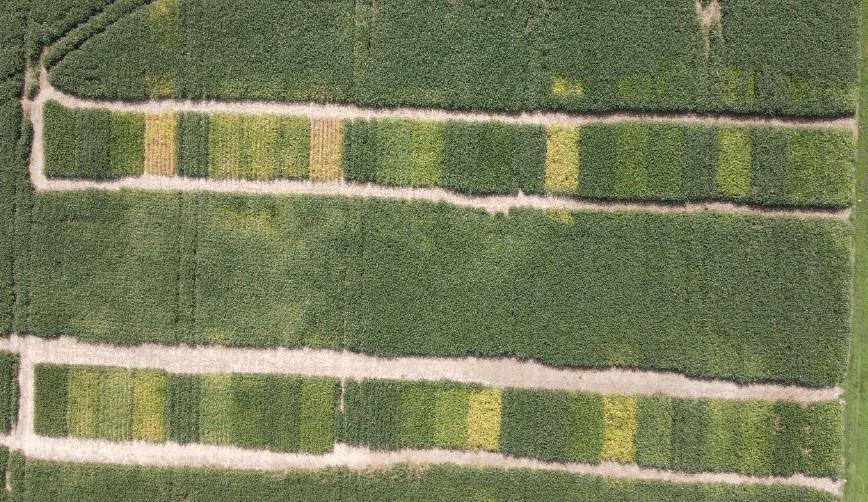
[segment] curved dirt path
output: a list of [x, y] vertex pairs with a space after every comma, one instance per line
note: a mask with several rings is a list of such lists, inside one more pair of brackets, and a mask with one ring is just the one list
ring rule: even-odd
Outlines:
[[657, 480], [675, 483], [717, 483], [735, 485], [784, 485], [810, 488], [840, 495], [844, 481], [828, 478], [817, 478], [798, 474], [788, 477], [758, 477], [729, 473], [689, 473], [640, 467], [634, 464], [619, 464], [607, 461], [597, 464], [548, 462], [526, 458], [518, 458], [490, 452], [468, 452], [437, 449], [419, 450], [379, 451], [337, 443], [333, 451], [322, 455], [283, 453], [226, 446], [195, 444], [128, 442], [66, 438], [51, 438], [28, 434], [0, 437], [0, 445], [21, 450], [28, 457], [52, 461], [124, 464], [166, 467], [210, 467], [264, 471], [311, 470], [333, 467], [342, 467], [355, 470], [384, 469], [400, 464], [450, 464], [467, 466], [559, 471], [577, 474], [644, 480]]
[[[13, 335], [0, 341], [0, 349], [20, 353], [22, 369], [40, 363], [119, 366], [134, 368], [155, 368], [178, 373], [273, 373], [360, 379], [371, 378], [410, 380], [448, 380], [500, 388], [520, 388], [594, 392], [598, 393], [640, 395], [663, 394], [678, 398], [789, 400], [806, 403], [839, 399], [841, 392], [839, 387], [811, 388], [790, 385], [760, 384], [739, 385], [730, 381], [694, 379], [677, 373], [620, 369], [584, 369], [556, 368], [529, 361], [506, 358], [474, 358], [402, 357], [386, 358], [343, 351], [275, 348], [257, 349], [219, 346], [175, 346], [148, 344], [129, 346], [85, 343], [69, 337], [46, 339], [38, 337]], [[22, 388], [32, 386], [31, 382], [21, 381]]]
[[371, 108], [348, 104], [293, 103], [269, 101], [199, 101], [172, 99], [157, 99], [145, 101], [98, 100], [82, 98], [67, 94], [52, 86], [44, 69], [40, 73], [40, 94], [38, 101], [54, 100], [69, 108], [94, 108], [117, 112], [159, 113], [172, 112], [228, 113], [239, 114], [265, 114], [303, 116], [319, 119], [374, 119], [395, 118], [436, 122], [453, 120], [468, 122], [493, 122], [524, 125], [550, 125], [577, 126], [589, 124], [608, 124], [626, 122], [668, 122], [680, 124], [746, 126], [769, 126], [803, 128], [827, 128], [848, 129], [856, 133], [856, 120], [851, 117], [824, 119], [728, 114], [662, 113], [572, 113], [539, 111], [514, 113], [482, 112], [472, 112], [430, 108]]
[[198, 102], [167, 100], [136, 103], [86, 100], [64, 94], [51, 86], [43, 69], [40, 79], [40, 91], [35, 100], [24, 102], [33, 127], [33, 145], [30, 162], [30, 177], [36, 190], [50, 191], [99, 190], [197, 191], [260, 194], [292, 194], [416, 200], [482, 209], [492, 213], [505, 213], [514, 208], [529, 207], [535, 209], [602, 212], [639, 211], [659, 213], [698, 213], [707, 211], [789, 217], [849, 218], [850, 209], [831, 210], [772, 208], [721, 202], [670, 204], [650, 202], [610, 202], [554, 196], [527, 195], [523, 194], [487, 196], [464, 195], [441, 188], [388, 187], [382, 185], [302, 180], [272, 180], [268, 181], [224, 180], [146, 175], [109, 181], [49, 179], [44, 174], [44, 134], [43, 107], [48, 100], [55, 100], [70, 108], [98, 108], [110, 110], [149, 113], [176, 111], [223, 112], [257, 114], [265, 113], [308, 116], [314, 118], [375, 118], [394, 117], [430, 120], [498, 121], [513, 123], [546, 124], [580, 124], [636, 120], [687, 123], [747, 125], [761, 124], [794, 127], [853, 128], [853, 119], [837, 119], [825, 121], [786, 119], [683, 115], [641, 115], [615, 114], [606, 116], [533, 113], [506, 115], [411, 109], [366, 109], [348, 105], [295, 104], [256, 102]]

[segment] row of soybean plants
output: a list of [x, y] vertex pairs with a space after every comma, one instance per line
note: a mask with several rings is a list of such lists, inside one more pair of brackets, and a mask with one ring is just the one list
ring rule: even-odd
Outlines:
[[560, 461], [636, 463], [643, 466], [689, 471], [728, 471], [759, 475], [788, 475], [798, 472], [818, 476], [838, 477], [841, 468], [842, 406], [839, 402], [800, 403], [785, 401], [753, 401], [672, 398], [660, 395], [646, 396], [606, 395], [575, 392], [489, 388], [442, 382], [411, 382], [376, 380], [346, 380], [342, 398], [337, 379], [262, 375], [179, 375], [156, 371], [101, 367], [38, 365], [36, 375], [36, 432], [44, 435], [163, 442], [229, 444], [250, 448], [321, 453], [332, 450], [335, 439], [376, 449], [427, 448], [494, 451], [510, 455]]
[[18, 393], [18, 377], [19, 359], [16, 354], [0, 351], [0, 433], [9, 433], [17, 420], [19, 391]]
[[554, 502], [580, 501], [640, 500], [644, 502], [766, 502], [833, 502], [841, 500], [836, 494], [802, 487], [754, 484], [682, 483], [582, 475], [546, 470], [502, 469], [448, 465], [403, 465], [373, 470], [356, 470], [341, 468], [271, 472], [243, 471], [196, 467], [150, 467], [146, 466], [69, 463], [27, 458], [0, 447], [0, 475], [5, 468], [11, 492], [0, 491], [0, 500], [18, 500], [26, 494], [26, 500], [35, 502], [63, 500], [71, 502], [110, 501], [141, 502], [187, 500], [254, 502], [265, 500], [301, 500], [313, 502], [405, 500], [438, 502], [446, 500], [542, 500]]
[[441, 187], [470, 194], [553, 194], [602, 199], [682, 201], [711, 199], [774, 205], [845, 206], [852, 202], [855, 151], [853, 133], [846, 129], [706, 126], [635, 122], [590, 124], [578, 127], [518, 125], [500, 123], [438, 122], [397, 119], [320, 120], [288, 116], [181, 113], [157, 114], [112, 113], [97, 109], [69, 109], [50, 101], [45, 108], [46, 174], [56, 177], [107, 179], [147, 174], [263, 180], [280, 179], [340, 180], [408, 187]]
[[844, 115], [854, 112], [857, 78], [858, 0], [720, 1], [719, 16], [713, 15], [716, 3], [675, 0], [602, 0], [591, 3], [557, 0], [545, 3], [534, 0], [428, 2], [424, 0], [332, 1], [296, 0], [289, 9], [283, 3], [255, 0], [238, 5], [230, 0], [161, 0], [140, 9], [107, 27], [96, 19], [91, 38], [73, 37], [77, 44], [63, 43], [49, 61], [57, 64], [50, 75], [54, 83], [79, 95], [139, 99], [155, 97], [339, 101], [378, 106], [426, 106], [504, 110], [539, 109], [582, 110], [647, 109], [819, 115]]

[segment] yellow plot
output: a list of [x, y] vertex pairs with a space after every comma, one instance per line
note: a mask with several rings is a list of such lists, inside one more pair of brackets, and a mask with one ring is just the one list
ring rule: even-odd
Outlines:
[[717, 191], [722, 195], [734, 197], [739, 197], [748, 195], [750, 191], [750, 185], [752, 154], [752, 140], [750, 130], [745, 128], [722, 128], [719, 133], [719, 154], [716, 178]]
[[144, 169], [145, 174], [168, 176], [174, 176], [176, 172], [176, 151], [175, 147], [176, 129], [175, 115], [171, 113], [147, 114], [145, 118], [145, 136]]
[[561, 76], [554, 76], [552, 80], [552, 86], [551, 91], [553, 95], [560, 97], [581, 97], [584, 93], [582, 82], [577, 79], [571, 80]]
[[546, 192], [555, 193], [577, 193], [579, 178], [579, 153], [578, 142], [580, 130], [578, 127], [560, 126], [548, 126], [547, 131], [547, 139], [545, 165], [545, 176], [544, 180]]
[[476, 448], [488, 450], [497, 450], [499, 446], [499, 439], [501, 426], [502, 408], [502, 402], [501, 391], [496, 389], [488, 389], [470, 393], [468, 408], [468, 418], [467, 443], [470, 448]]
[[133, 384], [133, 438], [135, 439], [153, 442], [163, 442], [166, 438], [165, 416], [167, 405], [167, 390], [168, 378], [166, 374], [153, 371], [140, 371], [135, 374]]
[[342, 122], [338, 119], [317, 119], [311, 121], [309, 174], [310, 180], [327, 181], [335, 181], [343, 178], [342, 165], [342, 143], [343, 139]]
[[635, 448], [634, 439], [636, 428], [636, 397], [612, 395], [603, 397], [604, 419], [604, 439], [601, 454], [602, 459], [625, 463], [632, 462], [635, 457]]

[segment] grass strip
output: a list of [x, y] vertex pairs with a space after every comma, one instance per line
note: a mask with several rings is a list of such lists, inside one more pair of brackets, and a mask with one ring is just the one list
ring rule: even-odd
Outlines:
[[400, 414], [401, 383], [372, 380], [347, 380], [344, 384], [344, 405], [342, 441], [356, 445], [363, 445], [376, 449], [398, 449], [401, 444], [401, 418]]
[[573, 415], [570, 397], [567, 393], [547, 391], [508, 389], [503, 392], [503, 411], [500, 446], [502, 452], [510, 455], [539, 458], [550, 460], [566, 460], [571, 446], [570, 428]]
[[334, 445], [335, 419], [338, 401], [338, 381], [331, 378], [304, 378], [301, 389], [301, 404], [299, 416], [300, 429], [298, 451], [310, 453], [324, 453], [332, 450]]
[[637, 464], [667, 469], [670, 465], [672, 452], [671, 446], [672, 438], [672, 399], [667, 396], [659, 395], [636, 398], [635, 433], [635, 459]]
[[[306, 418], [302, 418], [302, 409], [304, 401], [303, 390], [303, 379], [287, 377], [268, 377], [266, 383], [266, 393], [269, 397], [269, 412], [266, 417], [269, 433], [267, 443], [270, 449], [281, 451], [303, 451], [301, 447], [302, 439], [302, 430], [305, 425]], [[328, 443], [330, 449], [332, 444]]]
[[9, 432], [17, 419], [19, 391], [18, 390], [18, 380], [19, 358], [16, 354], [0, 352], [0, 396], [4, 397], [0, 399], [0, 432]]
[[84, 438], [95, 438], [98, 434], [98, 422], [99, 388], [100, 370], [92, 367], [72, 367], [69, 372], [68, 381], [67, 416], [67, 427], [70, 436]]
[[176, 149], [177, 167], [179, 176], [196, 177], [207, 177], [209, 173], [208, 165], [209, 159], [209, 115], [191, 112], [185, 112], [178, 115]]
[[141, 175], [144, 169], [144, 118], [141, 114], [125, 113], [111, 113], [111, 124], [110, 128], [111, 132], [109, 143], [109, 177], [113, 178], [118, 177]]
[[232, 379], [230, 375], [203, 375], [201, 380], [199, 410], [199, 440], [204, 443], [225, 445], [231, 443], [233, 426], [232, 419], [232, 414], [228, 412], [232, 406]]
[[404, 447], [422, 449], [435, 447], [436, 443], [434, 438], [435, 422], [436, 417], [435, 412], [436, 402], [434, 390], [431, 384], [420, 382], [412, 382], [402, 386], [400, 394], [400, 444]]

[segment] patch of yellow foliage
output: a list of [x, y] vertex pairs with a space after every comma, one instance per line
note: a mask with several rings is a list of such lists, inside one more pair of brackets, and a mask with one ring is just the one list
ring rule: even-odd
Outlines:
[[601, 459], [624, 463], [634, 462], [635, 454], [634, 438], [636, 430], [636, 399], [632, 396], [611, 395], [603, 397], [604, 419], [604, 437], [601, 454]]
[[470, 448], [490, 450], [494, 451], [498, 449], [501, 425], [502, 409], [502, 400], [501, 391], [497, 389], [487, 389], [470, 393], [469, 397], [467, 443]]

